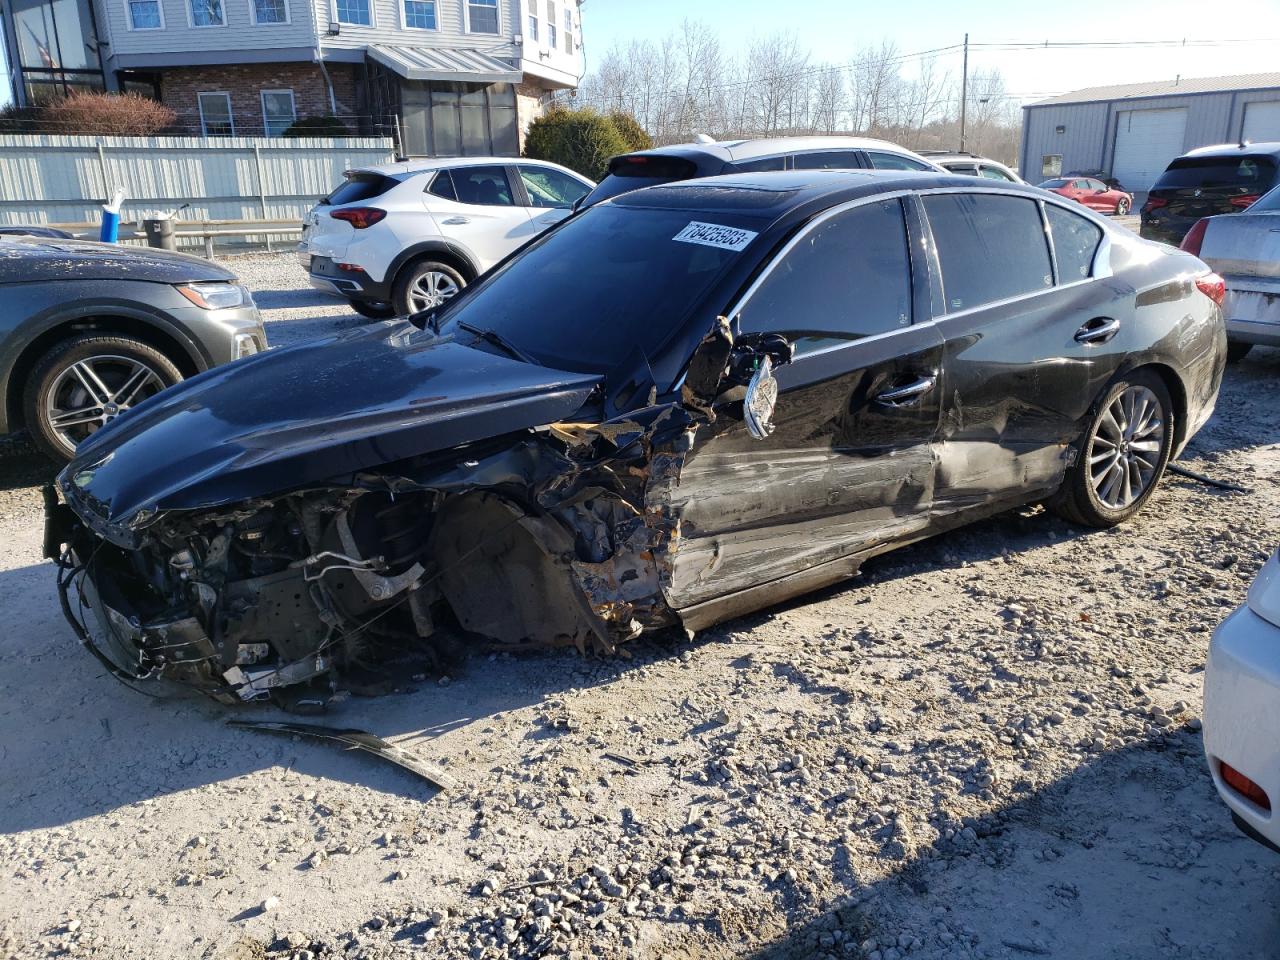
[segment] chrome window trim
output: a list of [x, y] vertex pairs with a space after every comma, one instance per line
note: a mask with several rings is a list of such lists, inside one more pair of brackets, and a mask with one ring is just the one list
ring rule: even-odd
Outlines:
[[[730, 318], [735, 337], [739, 334], [740, 312], [787, 255], [816, 228], [835, 217], [858, 207], [887, 200], [946, 194], [984, 194], [1016, 197], [1036, 203], [1047, 231], [1047, 214], [1043, 209], [1049, 202], [1080, 217], [1081, 212], [1064, 203], [1057, 203], [1050, 197], [1035, 197], [1022, 190], [1002, 188], [993, 180], [993, 187], [944, 187], [913, 190], [907, 189], [881, 193], [844, 202], [825, 211], [812, 219], [790, 240], [777, 253], [725, 315]], [[1051, 287], [989, 302], [976, 306], [937, 315], [926, 320], [913, 320], [910, 325], [796, 355], [793, 364], [834, 351], [900, 334], [918, 327], [926, 326], [1066, 290], [1112, 276], [1110, 261], [1110, 230], [1117, 229], [1104, 221], [1100, 225], [1103, 235], [1094, 259], [1092, 276], [1068, 283], [1057, 283], [1057, 267], [1050, 237], [1046, 235], [1055, 276], [1055, 284]], [[1097, 217], [1085, 216], [1090, 222], [1099, 223]], [[907, 223], [908, 239], [910, 244], [911, 225]]]

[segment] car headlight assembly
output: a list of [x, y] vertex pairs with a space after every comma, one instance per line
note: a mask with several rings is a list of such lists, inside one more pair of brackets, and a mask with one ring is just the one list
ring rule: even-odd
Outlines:
[[208, 310], [226, 309], [241, 306], [246, 302], [246, 293], [243, 287], [235, 283], [223, 282], [200, 282], [176, 286], [178, 292], [195, 305]]

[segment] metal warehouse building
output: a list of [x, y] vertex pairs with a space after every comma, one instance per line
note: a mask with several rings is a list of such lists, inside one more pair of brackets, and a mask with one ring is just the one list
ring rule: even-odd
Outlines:
[[1280, 72], [1237, 76], [1200, 78], [1088, 88], [1025, 106], [1020, 161], [1023, 177], [1033, 183], [1061, 175], [1088, 173], [1115, 178], [1130, 192], [1146, 192], [1172, 159], [1196, 147], [1242, 141], [1280, 141]]

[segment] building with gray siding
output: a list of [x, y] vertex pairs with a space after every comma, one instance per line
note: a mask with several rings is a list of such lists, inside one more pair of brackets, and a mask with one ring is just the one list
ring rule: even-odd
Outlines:
[[1146, 192], [1172, 159], [1192, 149], [1215, 144], [1280, 140], [1280, 72], [1224, 77], [1190, 78], [1084, 89], [1025, 106], [1020, 157], [1021, 175], [1033, 184], [1059, 175], [1088, 174], [1117, 179], [1130, 192]]

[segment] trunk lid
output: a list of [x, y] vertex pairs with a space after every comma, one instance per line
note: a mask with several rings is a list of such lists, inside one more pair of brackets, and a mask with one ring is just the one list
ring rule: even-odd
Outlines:
[[1225, 278], [1247, 278], [1280, 282], [1280, 211], [1261, 211], [1254, 213], [1245, 212], [1226, 216], [1214, 217], [1207, 225], [1199, 256], [1214, 270]]

